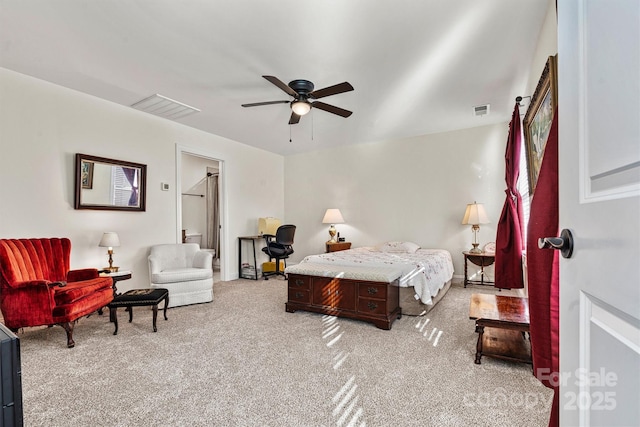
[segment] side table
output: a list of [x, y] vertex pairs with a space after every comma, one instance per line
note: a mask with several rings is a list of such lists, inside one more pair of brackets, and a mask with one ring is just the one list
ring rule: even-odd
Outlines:
[[130, 279], [133, 277], [131, 271], [127, 271], [111, 272], [109, 273], [102, 270], [100, 274], [103, 276], [107, 276], [112, 278], [113, 282], [112, 286], [114, 295], [114, 297], [117, 296], [117, 282]]
[[475, 363], [480, 365], [482, 356], [489, 356], [508, 360], [532, 364], [530, 345], [527, 341], [526, 336], [530, 330], [528, 298], [483, 294], [471, 294], [469, 318], [475, 320], [476, 330], [478, 336], [476, 348]]
[[[242, 236], [238, 237], [238, 260], [239, 278], [245, 278], [254, 280], [258, 280], [257, 258], [256, 251], [256, 241], [264, 240], [264, 237], [259, 235], [254, 236]], [[248, 267], [247, 266], [243, 267], [243, 260], [242, 251], [243, 241], [250, 241], [252, 245], [253, 261], [253, 265], [247, 263]]]
[[[117, 282], [130, 279], [133, 277], [131, 271], [126, 271], [110, 272], [107, 270], [99, 270], [100, 276], [107, 276], [112, 278], [112, 283], [113, 295], [114, 299], [118, 295], [117, 290]], [[104, 307], [98, 310], [98, 314], [102, 316]], [[111, 317], [110, 315], [110, 320], [113, 321]]]
[[[466, 288], [468, 284], [492, 285], [495, 283], [492, 281], [488, 281], [484, 280], [484, 267], [494, 264], [495, 260], [495, 253], [489, 253], [485, 252], [479, 253], [471, 253], [467, 251], [463, 251], [464, 259], [464, 287]], [[468, 262], [481, 267], [480, 276], [480, 280], [470, 280], [468, 277]]]
[[328, 253], [346, 250], [350, 249], [351, 245], [351, 242], [337, 242], [333, 243], [327, 242], [326, 245], [326, 253]]

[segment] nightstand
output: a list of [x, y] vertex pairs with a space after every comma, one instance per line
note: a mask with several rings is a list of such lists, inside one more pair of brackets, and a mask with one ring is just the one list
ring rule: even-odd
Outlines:
[[333, 243], [327, 242], [326, 245], [326, 253], [341, 251], [350, 249], [351, 245], [351, 242], [337, 242]]
[[[464, 287], [466, 288], [468, 284], [494, 285], [494, 282], [485, 280], [484, 277], [484, 267], [492, 265], [495, 261], [495, 253], [481, 252], [483, 253], [471, 253], [467, 251], [463, 251], [464, 259]], [[468, 261], [476, 265], [481, 267], [480, 276], [480, 280], [472, 280], [468, 279], [467, 266]]]

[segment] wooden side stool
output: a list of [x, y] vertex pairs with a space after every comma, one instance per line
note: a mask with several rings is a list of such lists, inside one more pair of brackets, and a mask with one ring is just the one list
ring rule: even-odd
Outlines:
[[163, 288], [157, 288], [153, 289], [138, 289], [130, 290], [122, 294], [115, 297], [108, 305], [110, 312], [110, 320], [114, 323], [115, 327], [114, 335], [118, 334], [117, 307], [126, 307], [129, 311], [129, 321], [131, 324], [133, 317], [133, 307], [138, 306], [152, 306], [153, 310], [153, 331], [157, 332], [156, 324], [158, 309], [158, 304], [164, 300], [164, 319], [168, 321], [167, 314], [167, 309], [169, 302], [169, 294], [167, 289]]
[[472, 294], [470, 303], [469, 318], [475, 321], [478, 337], [476, 348], [475, 363], [480, 365], [482, 356], [488, 356], [532, 364], [532, 360], [530, 348], [530, 343], [526, 341], [526, 336], [530, 331], [528, 298], [514, 297], [486, 294]]

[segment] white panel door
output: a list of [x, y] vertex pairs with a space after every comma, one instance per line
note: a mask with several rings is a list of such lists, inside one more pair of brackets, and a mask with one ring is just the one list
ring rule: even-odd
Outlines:
[[560, 228], [571, 229], [574, 237], [574, 251], [571, 259], [560, 258], [560, 413], [562, 426], [640, 426], [640, 0], [559, 0], [558, 5], [559, 147]]

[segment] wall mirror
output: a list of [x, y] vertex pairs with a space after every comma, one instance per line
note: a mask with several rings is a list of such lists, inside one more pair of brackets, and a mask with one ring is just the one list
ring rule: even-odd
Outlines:
[[76, 157], [75, 170], [75, 209], [142, 211], [146, 210], [146, 165], [124, 161], [99, 157], [77, 153]]

